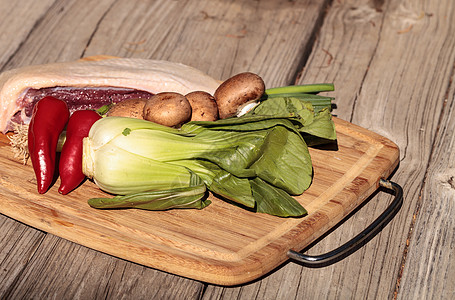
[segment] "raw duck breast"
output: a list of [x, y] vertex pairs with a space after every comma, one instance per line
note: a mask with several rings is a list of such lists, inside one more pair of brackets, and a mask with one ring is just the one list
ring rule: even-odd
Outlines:
[[3, 72], [0, 76], [0, 131], [4, 133], [12, 129], [12, 121], [25, 124], [29, 122], [33, 105], [42, 97], [46, 95], [53, 95], [66, 101], [71, 109], [95, 108], [100, 107], [108, 101], [113, 102], [134, 97], [145, 97], [161, 92], [176, 92], [184, 94], [194, 91], [205, 91], [213, 95], [220, 82], [192, 67], [182, 64], [167, 61], [143, 59], [121, 58], [110, 58], [99, 60], [86, 60], [29, 66]]

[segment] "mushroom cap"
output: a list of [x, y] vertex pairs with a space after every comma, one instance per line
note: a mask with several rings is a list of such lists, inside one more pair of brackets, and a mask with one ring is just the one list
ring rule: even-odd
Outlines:
[[243, 72], [245, 73], [240, 73], [228, 79], [221, 84], [215, 92], [214, 96], [216, 100], [220, 118], [223, 119], [236, 115], [239, 107], [246, 103], [259, 100], [265, 90], [265, 84], [261, 77], [256, 74], [249, 72]]
[[128, 117], [140, 119], [143, 119], [143, 110], [147, 99], [137, 98], [132, 99], [127, 99], [117, 103], [112, 106], [107, 113], [107, 116], [113, 116]]
[[196, 91], [189, 93], [185, 96], [189, 102], [192, 108], [192, 114], [191, 121], [214, 121], [218, 119], [218, 109], [217, 104], [214, 97], [208, 93], [203, 91]]
[[192, 112], [191, 106], [188, 100], [181, 94], [173, 92], [163, 92], [155, 95], [148, 99], [143, 110], [143, 118], [150, 121], [170, 127], [178, 127], [190, 120]]

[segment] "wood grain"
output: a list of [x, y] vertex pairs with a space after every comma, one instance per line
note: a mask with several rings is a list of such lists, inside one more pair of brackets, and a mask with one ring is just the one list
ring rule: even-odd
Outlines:
[[[403, 267], [403, 275], [400, 282], [400, 293], [399, 298], [404, 299], [404, 295], [414, 298], [451, 299], [455, 297], [455, 282], [451, 279], [455, 277], [455, 261], [454, 252], [455, 244], [454, 201], [455, 197], [454, 188], [455, 163], [454, 156], [454, 120], [455, 88], [454, 83], [455, 39], [452, 33], [455, 28], [455, 4], [452, 2], [429, 7], [424, 11], [432, 11], [432, 17], [425, 20], [425, 24], [417, 25], [414, 33], [420, 36], [438, 32], [438, 38], [431, 39], [436, 48], [426, 49], [430, 56], [431, 63], [436, 69], [430, 68], [429, 61], [420, 67], [431, 73], [434, 80], [431, 84], [426, 82], [419, 81], [421, 96], [425, 100], [430, 99], [425, 110], [421, 110], [420, 121], [413, 132], [421, 138], [433, 138], [425, 144], [431, 144], [428, 167], [425, 172], [425, 179], [421, 188], [418, 202], [413, 215], [414, 221], [409, 237], [412, 246], [406, 254], [406, 263]], [[413, 95], [414, 102], [418, 100], [419, 96]]]
[[240, 284], [256, 279], [275, 268], [287, 259], [286, 253], [290, 249], [300, 250], [336, 224], [363, 201], [377, 188], [379, 178], [387, 177], [398, 164], [399, 150], [391, 141], [343, 121], [336, 119], [338, 139], [336, 151], [312, 149], [311, 154], [315, 173], [312, 187], [296, 199], [310, 212], [305, 218], [279, 218], [263, 214], [256, 214], [213, 198], [213, 204], [202, 210], [174, 210], [162, 212], [153, 212], [137, 210], [94, 210], [86, 204], [87, 199], [104, 195], [89, 181], [66, 197], [56, 191], [58, 183], [44, 195], [37, 194], [34, 174], [30, 166], [20, 164], [12, 159], [12, 154], [4, 138], [0, 150], [0, 165], [3, 172], [0, 181], [0, 212], [29, 225], [93, 249], [144, 265], [187, 277], [212, 283], [226, 285]]
[[[108, 298], [117, 299], [121, 298], [138, 299], [195, 299], [201, 292], [202, 284], [197, 284], [192, 280], [162, 272], [110, 256], [73, 243], [48, 233], [42, 242], [41, 250], [31, 258], [20, 275], [21, 279], [14, 284], [18, 287], [10, 292], [8, 297], [12, 299], [29, 298], [41, 299], [52, 297], [61, 299], [74, 298], [84, 299], [103, 298], [108, 294]], [[43, 274], [48, 274], [48, 276], [36, 276], [37, 269]], [[42, 261], [48, 262], [43, 266]], [[62, 294], [61, 290], [65, 291], [65, 295]], [[112, 285], [112, 281], [118, 284]], [[49, 288], [38, 288], [45, 286]]]
[[[101, 253], [35, 229], [4, 215], [0, 216], [0, 297], [5, 299], [36, 298], [231, 299], [452, 299], [454, 295], [453, 267], [452, 176], [453, 91], [454, 41], [454, 2], [449, 0], [408, 1], [392, 0], [277, 1], [273, 0], [247, 1], [177, 1], [157, 0], [115, 1], [57, 0], [36, 2], [24, 0], [14, 2], [0, 1], [0, 64], [2, 70], [24, 65], [76, 59], [89, 55], [106, 54], [131, 57], [164, 58], [192, 65], [220, 79], [248, 69], [263, 74], [269, 86], [299, 83], [334, 82], [337, 108], [334, 112], [342, 119], [358, 124], [397, 143], [400, 148], [400, 166], [392, 178], [406, 190], [403, 209], [386, 228], [363, 248], [337, 264], [322, 269], [309, 269], [294, 263], [286, 263], [253, 282], [234, 287], [222, 287], [176, 276]], [[391, 197], [380, 194], [368, 201], [333, 231], [305, 249], [311, 255], [333, 249], [363, 229], [384, 209]]]
[[[232, 296], [242, 299], [280, 294], [283, 298], [322, 299], [453, 299], [453, 242], [448, 233], [454, 230], [449, 215], [453, 208], [448, 198], [451, 193], [449, 188], [453, 162], [446, 156], [450, 154], [452, 126], [449, 122], [453, 100], [453, 73], [454, 57], [453, 14], [455, 10], [451, 1], [345, 1], [333, 1], [325, 18], [308, 61], [303, 69], [299, 83], [312, 82], [334, 82], [337, 107], [334, 112], [338, 116], [367, 128], [397, 142], [401, 150], [400, 166], [393, 178], [404, 186], [405, 192], [404, 207], [389, 226], [377, 237], [351, 256], [335, 265], [319, 269], [303, 269], [289, 263], [261, 281], [237, 288], [208, 287], [206, 299], [228, 299]], [[330, 234], [309, 249], [308, 254], [324, 253], [341, 244], [370, 222], [384, 209], [387, 199], [380, 195], [379, 201], [369, 202]], [[434, 166], [428, 173], [427, 165]]]
[[[429, 189], [428, 164], [439, 165], [442, 155], [434, 159], [432, 152], [444, 145], [434, 139], [441, 134], [438, 128], [446, 128], [448, 108], [454, 99], [450, 97], [452, 88], [454, 57], [454, 3], [450, 1], [435, 2], [413, 1], [383, 1], [379, 10], [371, 1], [334, 1], [308, 64], [302, 77], [302, 81], [312, 81], [316, 78], [323, 81], [334, 81], [336, 88], [337, 108], [335, 112], [338, 116], [389, 138], [398, 144], [401, 150], [400, 166], [393, 179], [405, 186], [405, 201], [401, 212], [376, 240], [372, 241], [363, 249], [333, 268], [318, 271], [314, 274], [330, 280], [329, 286], [322, 280], [303, 277], [298, 281], [304, 291], [314, 287], [318, 292], [304, 294], [308, 297], [317, 297], [323, 288], [329, 298], [344, 297], [388, 299], [397, 297], [401, 299], [451, 299], [450, 294], [454, 290], [449, 270], [453, 263], [453, 257], [441, 255], [437, 264], [425, 263], [437, 255], [434, 246], [442, 253], [451, 253], [451, 239], [437, 245], [436, 233], [443, 228], [453, 228], [450, 222], [439, 223], [441, 216], [435, 217], [441, 209], [451, 211], [451, 206], [441, 204], [441, 186], [433, 185]], [[342, 227], [311, 249], [310, 253], [317, 253], [329, 249], [341, 240], [346, 232], [355, 232], [360, 224], [370, 222], [384, 207], [375, 203], [367, 205]], [[433, 207], [436, 211], [422, 212], [422, 207]], [[426, 236], [426, 242], [422, 242], [422, 235]], [[416, 229], [415, 222], [422, 224]], [[452, 166], [447, 164], [446, 171]]]
[[[283, 78], [294, 78], [302, 62], [300, 50], [309, 53], [315, 28], [323, 15], [327, 1], [267, 1], [255, 2], [253, 6], [247, 1], [194, 1], [183, 9], [175, 6], [176, 1], [104, 1], [93, 3], [86, 1], [58, 0], [36, 20], [36, 25], [21, 42], [3, 69], [7, 69], [24, 65], [44, 63], [52, 61], [67, 61], [90, 55], [103, 54], [132, 57], [147, 57], [161, 60], [172, 55], [172, 60], [187, 63], [209, 73], [214, 77], [221, 78], [231, 75], [238, 70], [243, 71], [259, 67], [267, 68], [268, 86], [275, 86], [293, 83]], [[36, 286], [30, 279], [42, 276], [41, 270], [50, 262], [42, 259], [32, 266], [28, 264], [29, 272], [35, 271], [35, 276], [30, 276], [27, 281], [20, 272], [10, 286], [5, 288], [7, 295], [17, 292], [32, 295], [44, 290], [49, 295], [71, 296], [56, 283], [42, 281]], [[73, 284], [81, 287], [73, 292], [78, 293], [94, 283], [78, 276], [78, 268], [67, 270], [73, 279]], [[116, 281], [107, 281], [104, 287], [105, 292], [115, 289], [119, 293], [130, 294], [130, 290]], [[244, 23], [248, 21], [256, 41], [267, 41], [266, 45], [249, 42], [251, 35], [243, 36], [238, 34]], [[14, 250], [7, 253], [2, 265], [19, 263], [21, 259], [18, 252]], [[75, 260], [57, 248], [54, 256], [42, 255], [50, 259]], [[153, 284], [157, 289], [168, 281], [167, 276], [163, 272], [161, 276], [156, 276]], [[51, 249], [45, 246], [48, 240], [44, 240], [36, 250], [35, 256]], [[21, 23], [10, 23], [1, 30], [15, 32]], [[94, 8], [89, 21], [86, 14], [79, 13], [87, 8], [104, 6], [104, 10]], [[94, 251], [88, 251], [90, 255], [96, 256], [103, 260], [121, 261], [108, 256], [99, 255]], [[18, 19], [28, 13], [28, 8], [25, 4], [15, 16]], [[123, 271], [126, 276], [137, 276], [134, 269], [127, 268]], [[197, 36], [197, 40], [184, 38], [190, 32], [192, 37]], [[235, 8], [235, 14], [226, 14], [231, 7]], [[248, 49], [259, 49], [262, 54], [256, 57], [256, 52]], [[185, 290], [172, 289], [177, 296]], [[193, 285], [200, 288], [202, 284], [193, 280]], [[167, 18], [173, 21], [163, 24], [162, 19]], [[178, 5], [184, 5], [190, 1], [178, 1]], [[73, 27], [77, 27], [77, 37], [73, 37], [74, 32]], [[144, 40], [152, 46], [143, 48]], [[174, 51], [176, 41], [181, 50]], [[98, 275], [103, 277], [103, 270], [98, 270]], [[238, 22], [238, 15], [243, 18], [244, 22]], [[274, 65], [269, 62], [269, 57], [274, 59]], [[27, 227], [27, 231], [34, 231], [33, 227]], [[174, 22], [179, 22], [180, 26], [173, 26]], [[286, 51], [290, 47], [298, 51]], [[88, 261], [85, 268], [90, 268]], [[1, 42], [0, 47], [7, 45]], [[86, 24], [79, 28], [80, 23]], [[46, 296], [45, 292], [39, 296]], [[71, 246], [78, 248], [77, 244]], [[10, 42], [18, 42], [14, 39]]]
[[[0, 66], [3, 66], [14, 54], [24, 41], [35, 26], [53, 3], [53, 0], [47, 0], [38, 2], [23, 0], [13, 2], [2, 2], [2, 8], [0, 11], [0, 28], [6, 28], [14, 30], [2, 30], [2, 34], [0, 36]], [[27, 6], [28, 10], [24, 10], [25, 6]]]
[[224, 80], [235, 74], [246, 71], [257, 72], [267, 83], [269, 87], [280, 86], [293, 83], [296, 73], [302, 65], [302, 53], [308, 54], [311, 43], [328, 1], [314, 1], [310, 0], [296, 1], [277, 0], [254, 1], [243, 0], [229, 1], [170, 1], [161, 0], [150, 3], [146, 1], [117, 1], [102, 19], [85, 51], [84, 56], [104, 54], [126, 57], [156, 58], [180, 62], [200, 69], [217, 79]]

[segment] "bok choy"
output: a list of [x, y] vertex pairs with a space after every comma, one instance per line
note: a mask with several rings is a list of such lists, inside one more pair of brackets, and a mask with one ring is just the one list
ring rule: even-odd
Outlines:
[[[306, 215], [307, 211], [291, 196], [301, 194], [311, 185], [313, 173], [311, 159], [307, 145], [323, 141], [332, 141], [337, 139], [330, 112], [331, 98], [316, 99], [324, 101], [325, 105], [315, 109], [309, 100], [319, 95], [308, 95], [308, 89], [303, 93], [298, 92], [281, 96], [272, 92], [257, 106], [245, 115], [211, 122], [204, 121], [190, 122], [177, 129], [138, 119], [117, 117], [105, 117], [94, 124], [88, 137], [84, 139], [83, 172], [103, 190], [116, 195], [112, 198], [96, 198], [88, 200], [91, 206], [97, 208], [136, 208], [152, 210], [161, 210], [175, 208], [205, 208], [210, 202], [207, 198], [208, 190], [220, 198], [253, 211], [284, 217]], [[279, 94], [286, 92], [278, 89]]]

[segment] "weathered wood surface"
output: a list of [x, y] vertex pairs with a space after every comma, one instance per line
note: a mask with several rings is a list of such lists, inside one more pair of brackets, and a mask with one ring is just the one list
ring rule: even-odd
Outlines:
[[[398, 144], [401, 150], [401, 164], [392, 179], [403, 186], [405, 193], [404, 206], [392, 222], [376, 237], [360, 250], [338, 263], [321, 269], [308, 268], [289, 262], [257, 281], [237, 287], [223, 287], [205, 284], [127, 262], [50, 235], [0, 215], [0, 298], [95, 298], [252, 299], [391, 299], [452, 299], [455, 295], [454, 269], [453, 174], [453, 123], [455, 42], [455, 4], [452, 0], [404, 1], [393, 0], [273, 1], [112, 1], [0, 1], [0, 69], [4, 70], [23, 65], [76, 59], [87, 55], [106, 54], [130, 57], [143, 57], [179, 61], [196, 67], [221, 80], [240, 71], [249, 70], [261, 74], [269, 86], [306, 82], [335, 82], [336, 89], [337, 116], [383, 135]], [[307, 251], [312, 254], [330, 250], [362, 230], [385, 208], [391, 197], [379, 194], [356, 212], [351, 218]]]

